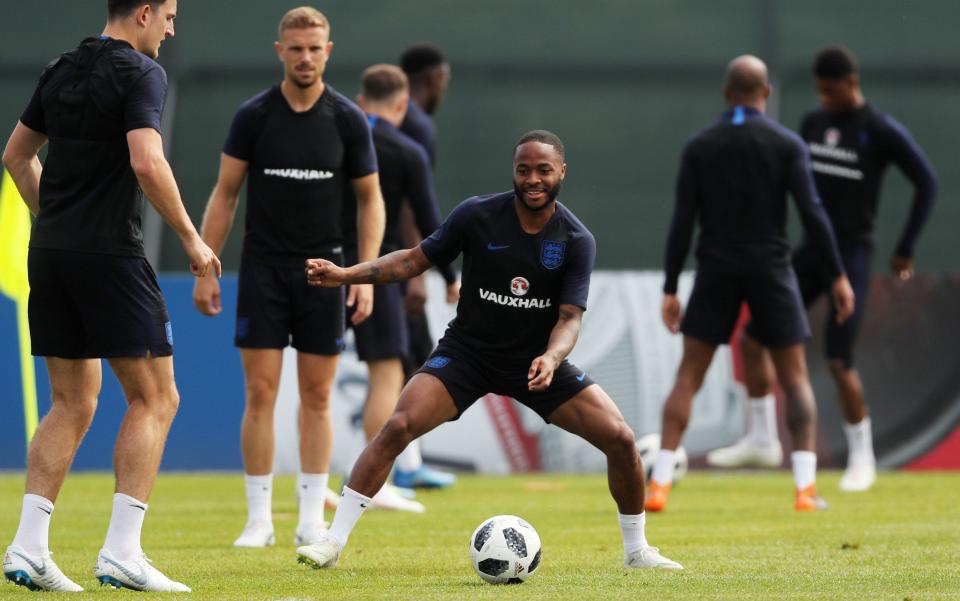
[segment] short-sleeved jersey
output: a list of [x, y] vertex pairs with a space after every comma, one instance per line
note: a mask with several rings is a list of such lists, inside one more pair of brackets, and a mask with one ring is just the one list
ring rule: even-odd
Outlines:
[[479, 352], [506, 360], [531, 360], [546, 349], [552, 329], [557, 324], [560, 304], [572, 304], [586, 309], [590, 278], [596, 254], [595, 238], [568, 208], [557, 201], [555, 213], [540, 232], [530, 235], [522, 229], [515, 205], [515, 196], [513, 191], [471, 198], [458, 205], [437, 231], [420, 244], [424, 254], [434, 264], [447, 264], [463, 253], [461, 294], [456, 316], [446, 332]]
[[[833, 113], [820, 109], [809, 112], [802, 121], [799, 133], [809, 146], [816, 185], [841, 246], [871, 245], [883, 174], [890, 163], [895, 163], [916, 186], [915, 202], [924, 213], [923, 222], [935, 195], [936, 178], [928, 160], [905, 127], [869, 103], [858, 109], [842, 113]], [[899, 254], [910, 257], [919, 226], [916, 231], [905, 231], [898, 249]]]
[[293, 111], [277, 84], [245, 102], [235, 116], [223, 149], [224, 154], [248, 162], [247, 204], [243, 258], [274, 264], [293, 264], [334, 251], [343, 245], [342, 216], [344, 188], [352, 185], [350, 181], [377, 172], [377, 162], [366, 117], [358, 107], [328, 85], [314, 106], [303, 112]]
[[131, 165], [126, 133], [137, 129], [152, 128], [159, 131], [166, 90], [166, 75], [161, 66], [123, 41], [102, 37], [86, 39], [75, 49], [62, 55], [45, 70], [31, 99], [20, 120], [27, 127], [48, 136], [49, 145], [40, 180], [40, 211], [33, 227], [30, 247], [127, 256], [144, 256], [142, 234], [143, 194]]
[[424, 148], [429, 158], [431, 166], [434, 166], [436, 162], [436, 127], [431, 117], [421, 108], [414, 102], [410, 100], [406, 115], [400, 127], [401, 131], [414, 140]]
[[725, 273], [748, 275], [788, 267], [790, 262], [790, 248], [786, 227], [788, 193], [793, 197], [808, 235], [823, 250], [833, 274], [843, 273], [833, 233], [814, 186], [806, 146], [798, 136], [756, 110], [748, 107], [738, 106], [728, 111], [689, 141], [684, 149], [677, 186], [675, 211], [667, 243], [665, 292], [673, 293], [688, 250], [695, 222], [699, 219], [700, 231], [696, 254], [699, 268]]

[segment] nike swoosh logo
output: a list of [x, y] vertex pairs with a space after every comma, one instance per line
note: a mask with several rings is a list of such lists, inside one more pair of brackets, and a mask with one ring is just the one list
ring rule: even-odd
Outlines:
[[576, 379], [581, 382], [584, 380], [586, 375], [585, 372], [584, 372], [577, 376], [576, 375]]
[[102, 557], [103, 560], [111, 564], [123, 573], [126, 577], [139, 586], [144, 587], [147, 585], [148, 581], [147, 576], [142, 567], [138, 568], [140, 569], [139, 574], [136, 574], [124, 566], [106, 557]]
[[360, 506], [363, 508], [367, 508], [368, 504], [366, 503], [360, 503]]
[[28, 557], [20, 553], [15, 551], [11, 551], [12, 554], [16, 555], [21, 558], [28, 563], [35, 572], [40, 576], [44, 576], [46, 574], [47, 568], [46, 570], [45, 560], [42, 565], [39, 565], [32, 560]]
[[132, 507], [145, 511], [146, 508], [142, 506], [133, 504], [128, 504], [128, 506]]
[[490, 251], [504, 250], [510, 247], [510, 245], [496, 245], [491, 242], [489, 242], [487, 246], [487, 250]]
[[53, 514], [52, 513], [52, 510], [47, 510], [46, 508], [37, 506], [37, 508], [49, 515]]

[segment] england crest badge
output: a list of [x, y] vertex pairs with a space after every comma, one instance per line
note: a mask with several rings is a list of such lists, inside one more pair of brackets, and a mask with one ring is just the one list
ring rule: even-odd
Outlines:
[[562, 241], [543, 240], [541, 247], [541, 262], [544, 267], [549, 270], [554, 270], [560, 267], [564, 260], [566, 242]]

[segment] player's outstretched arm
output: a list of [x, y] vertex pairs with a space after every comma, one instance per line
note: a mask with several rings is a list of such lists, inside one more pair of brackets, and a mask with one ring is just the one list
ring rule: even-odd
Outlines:
[[308, 284], [316, 286], [331, 287], [359, 284], [381, 284], [406, 280], [421, 274], [432, 266], [420, 246], [414, 248], [395, 251], [375, 260], [364, 262], [348, 268], [340, 267], [329, 261], [321, 259], [307, 259], [306, 264], [306, 272]]
[[559, 308], [559, 318], [551, 333], [545, 352], [533, 360], [528, 372], [528, 390], [536, 392], [543, 391], [550, 387], [555, 370], [571, 352], [577, 342], [582, 321], [583, 309], [579, 306], [567, 304], [561, 304]]
[[190, 270], [196, 277], [201, 277], [212, 271], [221, 276], [221, 265], [216, 255], [201, 239], [184, 207], [172, 170], [164, 157], [161, 136], [157, 130], [150, 128], [141, 128], [128, 131], [127, 136], [131, 164], [143, 191], [162, 218], [172, 227], [177, 234], [190, 261]]
[[21, 196], [31, 212], [35, 217], [39, 212], [39, 184], [42, 167], [37, 154], [42, 147], [47, 141], [47, 136], [40, 132], [34, 131], [22, 123], [18, 122], [8, 141], [3, 153], [2, 161], [4, 166], [11, 176]]

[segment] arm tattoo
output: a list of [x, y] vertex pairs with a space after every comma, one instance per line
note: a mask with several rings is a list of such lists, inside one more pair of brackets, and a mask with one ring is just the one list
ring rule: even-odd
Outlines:
[[377, 284], [394, 282], [408, 279], [420, 273], [413, 259], [406, 255], [409, 251], [397, 251], [370, 262], [368, 270], [361, 277], [361, 281]]

